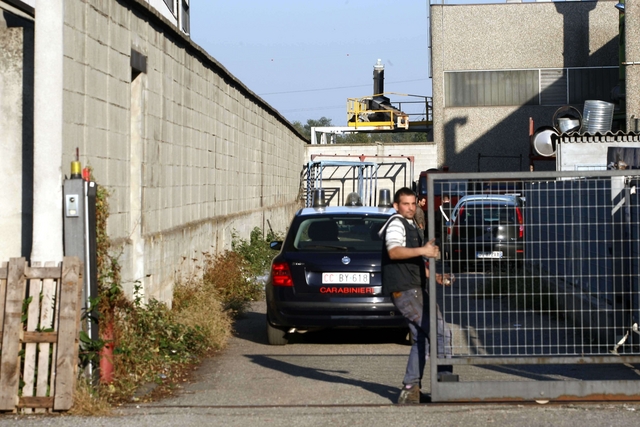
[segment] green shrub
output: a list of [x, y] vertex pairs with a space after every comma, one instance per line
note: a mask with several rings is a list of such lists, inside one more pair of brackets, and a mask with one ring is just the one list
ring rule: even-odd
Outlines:
[[[176, 303], [172, 309], [154, 299], [145, 304], [138, 296], [132, 301], [125, 296], [122, 287], [118, 252], [114, 250], [106, 231], [109, 210], [108, 203], [109, 193], [103, 186], [98, 186], [96, 210], [97, 246], [97, 261], [99, 296], [92, 304], [97, 306], [99, 313], [98, 320], [102, 334], [111, 325], [113, 333], [114, 352], [113, 356], [114, 378], [113, 383], [94, 391], [101, 393], [108, 389], [106, 395], [111, 402], [129, 401], [139, 386], [147, 382], [171, 383], [173, 377], [211, 351], [223, 348], [231, 331], [231, 318], [223, 309], [217, 293], [211, 293], [202, 287], [202, 281], [194, 280], [183, 285], [176, 285]], [[82, 361], [99, 360], [99, 352], [107, 342], [105, 338], [91, 341], [86, 334], [82, 334], [83, 341]], [[135, 295], [139, 295], [140, 288], [136, 288]]]
[[243, 256], [236, 252], [232, 251], [226, 251], [215, 255], [211, 254], [205, 254], [204, 263], [204, 270], [202, 280], [204, 289], [210, 289], [213, 294], [216, 295], [222, 304], [223, 309], [230, 312], [234, 316], [242, 313], [247, 309], [251, 301], [255, 301], [261, 297], [262, 286], [257, 282], [251, 272], [250, 266], [248, 262]]
[[204, 329], [198, 325], [187, 325], [178, 321], [178, 314], [169, 308], [163, 303], [153, 299], [144, 305], [139, 297], [131, 301], [122, 299], [114, 312], [115, 347], [114, 352], [114, 383], [112, 389], [112, 400], [127, 400], [141, 384], [152, 382], [161, 382], [165, 378], [170, 376], [171, 372], [183, 365], [196, 362], [212, 348], [212, 341]]
[[[234, 235], [233, 250], [215, 254], [203, 253], [202, 273], [174, 286], [173, 303], [171, 308], [155, 299], [145, 304], [138, 296], [140, 289], [136, 287], [134, 300], [127, 299], [122, 290], [120, 273], [119, 254], [113, 252], [113, 248], [106, 232], [108, 213], [108, 190], [98, 185], [97, 208], [97, 261], [99, 296], [93, 303], [98, 307], [101, 332], [110, 324], [113, 328], [113, 345], [114, 382], [108, 386], [89, 390], [89, 396], [95, 392], [96, 402], [103, 401], [105, 394], [110, 402], [130, 401], [139, 387], [149, 381], [170, 386], [173, 378], [211, 352], [224, 348], [231, 334], [233, 317], [246, 310], [250, 302], [262, 297], [262, 285], [255, 279], [266, 271], [274, 254], [269, 247], [269, 241], [278, 238], [270, 232], [265, 241], [259, 228], [253, 230], [249, 241], [240, 240]], [[98, 360], [100, 351], [107, 341], [102, 339], [93, 341], [83, 334], [83, 361]], [[79, 406], [85, 406], [78, 403], [78, 409], [84, 413], [92, 410]], [[93, 406], [93, 399], [83, 399], [87, 406]]]
[[266, 238], [262, 238], [263, 232], [259, 227], [255, 227], [251, 232], [249, 241], [240, 239], [236, 232], [232, 233], [232, 250], [236, 252], [244, 258], [247, 262], [248, 273], [255, 277], [265, 274], [269, 269], [271, 261], [276, 254], [270, 247], [270, 241], [283, 240], [283, 237], [270, 230], [267, 234]]

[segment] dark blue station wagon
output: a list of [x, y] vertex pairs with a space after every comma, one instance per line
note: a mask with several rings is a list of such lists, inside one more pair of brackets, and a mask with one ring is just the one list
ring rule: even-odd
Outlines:
[[285, 345], [292, 333], [324, 328], [406, 328], [405, 321], [388, 297], [382, 295], [381, 278], [381, 267], [382, 241], [378, 235], [378, 231], [395, 211], [391, 208], [346, 206], [342, 207], [302, 208], [295, 215], [284, 242], [271, 242], [271, 248], [281, 251], [273, 260], [266, 288], [267, 318], [267, 334], [269, 345]]

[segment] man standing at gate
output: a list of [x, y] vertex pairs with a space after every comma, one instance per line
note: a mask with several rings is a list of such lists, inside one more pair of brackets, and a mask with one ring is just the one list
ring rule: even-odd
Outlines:
[[[416, 195], [408, 188], [404, 187], [395, 192], [393, 205], [397, 213], [390, 218], [380, 230], [380, 236], [384, 241], [382, 257], [382, 283], [383, 293], [390, 295], [394, 304], [404, 317], [410, 329], [412, 344], [400, 395], [398, 399], [398, 404], [419, 403], [421, 382], [429, 353], [430, 333], [429, 296], [426, 288], [429, 271], [425, 266], [428, 258], [440, 258], [440, 252], [433, 239], [424, 245], [414, 221], [416, 209]], [[437, 317], [438, 353], [446, 357], [451, 355], [451, 334], [438, 308]], [[452, 282], [450, 278], [436, 273], [436, 282], [448, 285]], [[439, 366], [439, 371], [451, 373], [452, 368], [448, 366]]]
[[451, 214], [452, 208], [450, 201], [449, 195], [443, 195], [441, 204], [439, 208], [440, 212], [436, 214], [435, 219], [435, 234], [437, 239], [442, 239], [443, 235], [446, 235], [446, 223], [450, 221]]
[[415, 223], [418, 228], [422, 238], [424, 239], [426, 227], [426, 219], [423, 207], [426, 205], [426, 196], [422, 195], [417, 198], [417, 206], [414, 218]]

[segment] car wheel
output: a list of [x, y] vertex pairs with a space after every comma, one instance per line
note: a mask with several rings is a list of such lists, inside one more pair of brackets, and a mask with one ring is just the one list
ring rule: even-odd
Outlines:
[[286, 331], [275, 327], [271, 325], [268, 319], [266, 319], [267, 336], [268, 344], [271, 345], [277, 345], [282, 346], [288, 344], [288, 335]]

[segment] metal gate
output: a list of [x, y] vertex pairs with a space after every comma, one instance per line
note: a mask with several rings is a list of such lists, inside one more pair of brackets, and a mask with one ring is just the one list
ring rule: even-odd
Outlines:
[[375, 205], [374, 200], [377, 187], [377, 180], [378, 164], [371, 162], [335, 161], [312, 161], [307, 164], [306, 201], [306, 206], [311, 206], [312, 202], [312, 194], [314, 189], [324, 189], [329, 203], [334, 199], [342, 198], [338, 205], [344, 205], [347, 193], [354, 192], [358, 194], [365, 206], [370, 206]]
[[331, 205], [344, 206], [350, 193], [357, 193], [363, 206], [378, 206], [378, 183], [383, 182], [386, 189], [390, 187], [392, 192], [403, 186], [410, 186], [413, 174], [413, 159], [407, 156], [395, 156], [406, 160], [396, 162], [384, 161], [379, 163], [375, 162], [331, 160], [313, 160], [308, 162], [301, 175], [304, 192], [305, 206], [312, 206], [312, 194], [315, 189], [324, 189], [326, 204]]
[[[640, 173], [633, 170], [600, 171], [450, 174], [430, 174], [428, 180], [428, 234], [440, 237], [441, 259], [434, 262], [438, 273], [454, 274], [455, 280], [450, 287], [439, 286], [433, 274], [429, 282], [430, 298], [431, 336], [436, 337], [436, 302], [440, 308], [451, 337], [451, 359], [437, 354], [445, 354], [443, 341], [431, 340], [431, 401], [505, 401], [640, 400], [640, 308], [638, 282], [640, 275]], [[448, 221], [438, 221], [439, 207], [434, 205], [434, 188], [441, 187], [441, 194], [447, 194], [447, 183], [468, 180], [467, 196], [459, 200]], [[437, 377], [437, 371], [447, 365], [453, 365], [454, 375]]]

